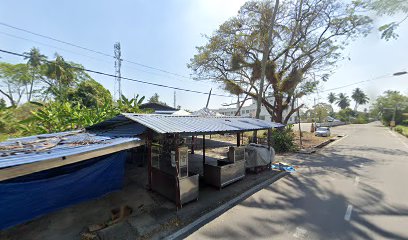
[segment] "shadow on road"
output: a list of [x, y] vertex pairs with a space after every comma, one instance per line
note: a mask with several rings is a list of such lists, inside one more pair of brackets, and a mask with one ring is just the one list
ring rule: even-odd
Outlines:
[[[368, 239], [376, 238], [395, 239], [406, 239], [406, 237], [387, 230], [387, 225], [381, 225], [368, 221], [366, 217], [374, 215], [385, 216], [408, 216], [408, 207], [390, 204], [384, 197], [382, 191], [369, 185], [360, 183], [358, 187], [357, 198], [352, 203], [359, 207], [353, 210], [351, 221], [346, 221], [344, 218], [349, 199], [341, 190], [342, 185], [337, 183], [331, 175], [339, 174], [349, 176], [355, 175], [361, 164], [368, 165], [374, 164], [373, 160], [367, 158], [342, 155], [337, 150], [333, 152], [306, 156], [302, 154], [302, 160], [298, 162], [300, 175], [290, 175], [283, 179], [278, 184], [274, 184], [264, 189], [265, 193], [247, 199], [239, 205], [239, 211], [247, 211], [248, 215], [241, 215], [246, 221], [239, 221], [238, 225], [229, 224], [224, 221], [219, 231], [203, 231], [204, 236], [211, 238], [225, 238], [232, 239], [242, 238], [242, 233], [257, 238], [267, 238], [282, 237], [288, 234], [288, 229], [295, 229], [299, 227], [307, 229], [307, 233], [300, 231], [300, 234], [312, 233], [320, 239], [353, 239], [357, 238]], [[384, 153], [387, 149], [370, 149], [370, 151], [377, 151]], [[365, 147], [360, 151], [368, 151]], [[300, 170], [305, 167], [305, 171]]]

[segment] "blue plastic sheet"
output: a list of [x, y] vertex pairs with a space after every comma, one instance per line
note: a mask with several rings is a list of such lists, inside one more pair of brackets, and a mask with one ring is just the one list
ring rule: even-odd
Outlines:
[[295, 172], [296, 171], [294, 167], [292, 166], [281, 163], [277, 163], [279, 164], [272, 164], [272, 169], [275, 169], [288, 172], [291, 173]]
[[122, 188], [124, 175], [124, 168], [126, 152], [122, 151], [117, 153], [74, 164], [32, 174], [0, 183], [0, 229], [4, 229], [27, 221], [61, 208], [87, 200], [97, 198], [107, 193]]

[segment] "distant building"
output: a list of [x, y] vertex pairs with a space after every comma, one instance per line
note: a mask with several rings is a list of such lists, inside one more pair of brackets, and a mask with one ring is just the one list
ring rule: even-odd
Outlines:
[[[252, 100], [252, 101], [251, 105], [245, 106], [243, 106], [240, 110], [239, 116], [255, 118], [257, 105], [255, 100]], [[237, 107], [226, 108], [214, 109], [211, 110], [213, 111], [221, 114], [227, 116], [234, 116], [237, 111], [239, 106], [235, 106]], [[271, 116], [264, 106], [262, 104], [260, 115], [260, 119], [269, 121], [273, 121]], [[289, 119], [288, 123], [295, 123], [297, 122], [297, 118], [296, 114], [293, 114]], [[268, 101], [272, 104], [273, 104], [274, 100], [273, 96], [268, 96]], [[286, 109], [283, 113], [283, 118], [284, 120], [286, 116], [288, 111]]]
[[154, 114], [172, 114], [177, 111], [179, 110], [177, 109], [163, 104], [157, 103], [147, 103], [140, 105], [140, 109], [150, 109], [154, 110]]

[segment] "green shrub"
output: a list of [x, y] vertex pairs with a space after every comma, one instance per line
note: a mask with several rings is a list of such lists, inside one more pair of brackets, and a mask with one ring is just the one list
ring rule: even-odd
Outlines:
[[369, 122], [368, 117], [366, 114], [362, 113], [361, 113], [359, 115], [358, 113], [357, 119], [356, 117], [353, 121], [354, 124], [365, 124]]
[[408, 137], [408, 126], [397, 125], [394, 129], [395, 131], [407, 137]]
[[282, 129], [274, 129], [272, 132], [272, 139], [273, 147], [277, 153], [287, 152], [296, 150], [296, 144], [294, 143], [295, 137], [295, 135], [292, 129], [292, 125], [289, 125]]

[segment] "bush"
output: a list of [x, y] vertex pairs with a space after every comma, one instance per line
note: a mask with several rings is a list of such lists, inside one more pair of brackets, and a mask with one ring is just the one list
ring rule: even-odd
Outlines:
[[395, 131], [407, 137], [408, 137], [408, 126], [397, 125], [394, 129]]
[[294, 143], [295, 137], [295, 135], [292, 129], [292, 125], [289, 125], [282, 129], [274, 129], [272, 132], [272, 138], [273, 146], [276, 152], [278, 153], [287, 152], [291, 151], [296, 150], [296, 144]]
[[367, 115], [363, 113], [359, 113], [357, 117], [357, 118], [354, 119], [352, 123], [357, 124], [365, 124], [369, 122], [368, 116]]

